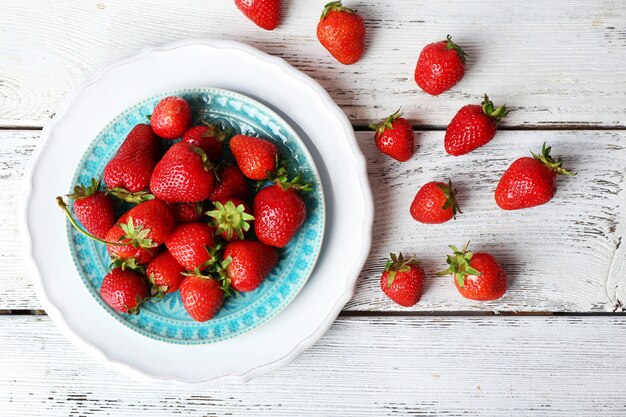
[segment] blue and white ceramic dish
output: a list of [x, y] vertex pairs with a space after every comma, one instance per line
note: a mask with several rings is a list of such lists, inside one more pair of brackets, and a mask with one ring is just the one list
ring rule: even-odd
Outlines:
[[178, 292], [169, 295], [159, 302], [143, 304], [139, 315], [129, 315], [118, 313], [103, 302], [99, 295], [99, 289], [110, 262], [105, 246], [86, 238], [77, 232], [68, 224], [67, 229], [72, 256], [80, 277], [98, 303], [118, 320], [139, 333], [160, 341], [181, 344], [208, 344], [231, 338], [256, 328], [277, 315], [300, 291], [311, 274], [321, 249], [325, 224], [325, 211], [324, 196], [319, 175], [312, 158], [302, 141], [283, 119], [265, 106], [243, 95], [226, 90], [210, 88], [199, 88], [167, 92], [147, 99], [124, 111], [100, 132], [86, 152], [77, 168], [70, 189], [77, 183], [88, 184], [92, 177], [101, 178], [105, 167], [132, 128], [139, 123], [146, 123], [156, 104], [161, 98], [172, 95], [184, 97], [190, 104], [197, 121], [203, 120], [221, 126], [232, 134], [241, 133], [268, 139], [276, 144], [282, 157], [290, 166], [299, 169], [305, 181], [313, 184], [312, 190], [304, 195], [307, 208], [307, 220], [300, 231], [287, 247], [280, 250], [280, 261], [268, 278], [255, 291], [228, 298], [223, 307], [216, 317], [205, 323], [195, 322], [185, 311]]

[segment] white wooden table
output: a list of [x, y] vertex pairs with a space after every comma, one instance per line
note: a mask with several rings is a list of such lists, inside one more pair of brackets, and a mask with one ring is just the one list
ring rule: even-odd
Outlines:
[[[621, 245], [626, 226], [626, 8], [622, 1], [431, 1], [399, 0], [345, 1], [364, 15], [368, 30], [367, 53], [359, 63], [345, 67], [332, 60], [315, 39], [315, 26], [324, 1], [285, 0], [284, 23], [274, 32], [261, 31], [244, 19], [229, 0], [148, 1], [102, 0], [85, 1], [3, 0], [0, 4], [0, 348], [0, 416], [110, 415], [115, 416], [206, 415], [339, 415], [343, 416], [432, 415], [626, 415], [626, 316], [626, 244]], [[366, 155], [376, 204], [375, 242], [354, 296], [326, 336], [287, 367], [242, 385], [218, 386], [200, 391], [168, 390], [135, 382], [104, 367], [66, 341], [41, 309], [25, 266], [18, 227], [19, 197], [24, 167], [37, 144], [41, 128], [50, 118], [64, 96], [99, 67], [149, 46], [192, 37], [226, 38], [243, 41], [284, 59], [321, 82], [352, 119], [361, 148]], [[491, 250], [509, 271], [510, 289], [503, 300], [484, 304], [461, 299], [449, 278], [428, 278], [424, 299], [412, 309], [399, 308], [383, 296], [377, 284], [384, 257], [391, 250], [417, 254], [430, 274], [440, 267], [447, 244], [460, 244], [471, 238], [475, 248]], [[523, 212], [504, 213], [493, 204], [492, 193], [500, 174], [513, 159], [541, 146], [547, 140], [578, 176], [560, 181], [557, 197], [550, 204]], [[459, 106], [478, 101], [486, 91], [497, 104], [506, 101], [512, 110], [492, 144], [463, 158], [441, 157], [443, 130]], [[470, 56], [466, 77], [459, 85], [436, 99], [419, 91], [411, 78], [420, 47], [450, 33]], [[464, 215], [446, 225], [426, 227], [413, 222], [407, 214], [410, 202], [420, 183], [450, 177], [456, 182]], [[401, 105], [416, 128], [417, 152], [411, 161], [400, 165], [377, 153], [365, 124], [392, 112]]]

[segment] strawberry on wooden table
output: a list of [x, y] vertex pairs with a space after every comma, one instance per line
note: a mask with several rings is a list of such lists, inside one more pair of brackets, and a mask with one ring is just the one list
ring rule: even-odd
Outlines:
[[226, 139], [226, 134], [218, 126], [210, 124], [203, 124], [189, 128], [183, 136], [182, 141], [198, 147], [202, 149], [211, 161], [216, 161], [220, 159], [222, 155], [224, 143]]
[[273, 247], [269, 246], [257, 241], [243, 240], [228, 243], [225, 247], [223, 255], [223, 259], [228, 259], [229, 263], [226, 269], [226, 274], [229, 280], [230, 285], [234, 290], [242, 292], [247, 292], [255, 290], [269, 274], [276, 265], [278, 261], [279, 257], [277, 250]]
[[281, 167], [278, 171], [274, 184], [260, 190], [255, 197], [253, 203], [254, 229], [258, 240], [268, 245], [281, 248], [287, 245], [300, 229], [306, 219], [306, 206], [300, 192], [310, 191], [310, 184], [300, 184], [300, 176], [288, 182], [285, 169]]
[[440, 276], [453, 274], [455, 281], [455, 285], [462, 296], [471, 300], [484, 301], [496, 300], [502, 297], [507, 289], [507, 277], [506, 273], [491, 254], [485, 253], [474, 253], [468, 250], [469, 241], [460, 252], [455, 246], [450, 246], [454, 254], [448, 256], [447, 261], [449, 267], [445, 270], [438, 273]]
[[227, 165], [217, 170], [217, 181], [214, 188], [209, 197], [210, 201], [221, 201], [230, 198], [237, 198], [245, 201], [249, 200], [251, 194], [245, 177], [239, 168], [235, 165]]
[[240, 170], [248, 178], [254, 180], [262, 180], [267, 178], [269, 173], [274, 172], [277, 168], [276, 163], [278, 151], [275, 145], [268, 140], [240, 134], [232, 137], [229, 143], [230, 148]]
[[343, 6], [341, 1], [334, 1], [325, 5], [319, 22], [317, 28], [317, 37], [323, 47], [327, 49], [334, 58], [341, 63], [348, 65], [357, 62], [361, 57], [365, 50], [366, 30], [364, 22], [361, 16], [354, 10]]
[[450, 180], [446, 183], [442, 182], [430, 182], [421, 187], [417, 193], [410, 207], [411, 216], [416, 220], [422, 223], [431, 224], [436, 224], [443, 223], [455, 217], [457, 213], [461, 213], [456, 197], [455, 191]]
[[189, 271], [194, 271], [198, 269], [201, 271], [207, 268], [213, 259], [215, 254], [211, 250], [215, 248], [214, 233], [214, 229], [205, 223], [199, 223], [183, 223], [176, 226], [165, 243], [168, 250], [177, 261], [181, 265]]
[[151, 291], [151, 296], [158, 296], [177, 291], [182, 281], [186, 277], [182, 274], [186, 272], [185, 268], [176, 261], [169, 251], [165, 250], [149, 262], [146, 268], [146, 276], [152, 286]]
[[161, 200], [150, 200], [133, 207], [121, 216], [105, 237], [106, 242], [120, 243], [124, 246], [107, 243], [107, 251], [114, 261], [119, 261], [121, 265], [125, 265], [127, 261], [131, 261], [131, 265], [135, 263], [144, 264], [150, 261], [155, 256], [155, 249], [169, 237], [175, 225], [175, 219], [170, 207]]
[[420, 299], [422, 294], [425, 275], [423, 270], [413, 258], [406, 261], [401, 253], [397, 256], [392, 253], [386, 263], [385, 268], [380, 280], [380, 286], [384, 293], [391, 299], [402, 306], [409, 307], [415, 305]]
[[188, 313], [195, 321], [204, 322], [212, 318], [218, 313], [224, 302], [226, 294], [224, 290], [224, 286], [222, 282], [210, 276], [205, 276], [198, 273], [191, 274], [185, 278], [181, 284], [179, 289], [183, 305]]
[[452, 42], [450, 35], [448, 35], [447, 40], [430, 44], [424, 47], [420, 54], [415, 69], [414, 78], [419, 87], [428, 94], [434, 95], [438, 95], [451, 88], [463, 78], [465, 71], [466, 55], [462, 48]]
[[137, 273], [119, 268], [114, 268], [109, 273], [104, 276], [100, 289], [100, 294], [103, 300], [111, 307], [120, 312], [131, 314], [138, 314], [140, 305], [148, 296], [148, 285], [143, 276]]
[[229, 241], [237, 239], [244, 240], [244, 233], [250, 229], [250, 223], [255, 218], [250, 214], [253, 210], [243, 201], [235, 198], [231, 198], [220, 201], [214, 201], [214, 210], [206, 212], [206, 215], [212, 218], [210, 225], [216, 228], [215, 233], [220, 235], [224, 240]]
[[484, 145], [493, 139], [497, 131], [497, 127], [496, 123], [508, 114], [505, 104], [496, 108], [485, 93], [483, 102], [479, 105], [467, 105], [462, 107], [453, 118], [447, 128], [444, 141], [444, 146], [447, 153], [456, 156], [465, 154], [475, 149]]
[[273, 30], [279, 25], [281, 17], [281, 0], [235, 0], [235, 4], [242, 13], [250, 20], [260, 27], [267, 30]]
[[72, 194], [67, 196], [74, 200], [73, 210], [78, 219], [88, 232], [101, 239], [104, 239], [107, 233], [115, 223], [115, 217], [114, 204], [112, 199], [100, 190], [100, 181], [94, 178], [89, 186], [79, 185], [75, 186]]
[[191, 108], [186, 100], [180, 97], [174, 96], [170, 96], [159, 101], [155, 107], [150, 119], [150, 124], [155, 134], [164, 139], [176, 139], [182, 136], [191, 124], [192, 118]]
[[160, 157], [161, 151], [161, 143], [152, 130], [151, 126], [144, 124], [137, 124], [130, 132], [114, 156], [105, 167], [103, 176], [104, 182], [112, 195], [116, 197], [132, 203], [139, 203], [153, 197], [145, 191], [149, 189], [151, 175]]
[[378, 149], [383, 153], [401, 162], [407, 161], [413, 155], [414, 141], [414, 136], [412, 126], [409, 121], [402, 117], [402, 112], [400, 108], [399, 110], [377, 124], [372, 123], [368, 127], [375, 131], [375, 142]]
[[557, 189], [557, 175], [573, 176], [575, 174], [563, 168], [561, 158], [554, 160], [550, 155], [551, 147], [547, 147], [544, 142], [540, 155], [531, 152], [533, 157], [522, 157], [513, 162], [503, 175], [498, 184], [495, 193], [495, 199], [498, 206], [505, 210], [513, 210], [527, 208], [545, 204], [553, 198]]
[[215, 176], [213, 170], [213, 166], [202, 149], [185, 142], [179, 142], [171, 146], [154, 169], [150, 182], [150, 189], [155, 197], [168, 202], [200, 202], [208, 198], [214, 187]]

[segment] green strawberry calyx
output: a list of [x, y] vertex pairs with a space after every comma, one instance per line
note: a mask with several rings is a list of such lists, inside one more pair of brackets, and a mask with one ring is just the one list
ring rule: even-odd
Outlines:
[[76, 200], [86, 198], [91, 196], [97, 193], [100, 189], [100, 180], [92, 177], [90, 185], [86, 186], [82, 185], [76, 185], [73, 190], [73, 193], [67, 195], [67, 197]]
[[254, 220], [254, 217], [245, 211], [245, 207], [242, 203], [237, 206], [230, 200], [224, 204], [217, 202], [213, 202], [215, 209], [204, 213], [212, 218], [210, 225], [217, 228], [215, 233], [219, 234], [226, 233], [226, 240], [231, 241], [235, 235], [241, 240], [244, 240], [244, 232], [247, 232], [250, 228], [249, 222]]
[[201, 123], [208, 128], [201, 136], [204, 138], [214, 137], [218, 142], [224, 143], [227, 137], [227, 133], [218, 126], [204, 121]]
[[119, 268], [123, 270], [130, 270], [145, 276], [145, 266], [138, 263], [137, 262], [136, 258], [130, 258], [126, 259], [122, 258], [116, 256], [112, 258], [112, 261], [110, 265], [110, 269]]
[[451, 36], [448, 34], [446, 38], [446, 48], [450, 50], [455, 50], [457, 53], [462, 63], [464, 64], [466, 63], [467, 55], [461, 47], [453, 42]]
[[115, 187], [115, 188], [107, 190], [107, 194], [108, 194], [120, 200], [130, 203], [135, 204], [139, 204], [151, 200], [155, 198], [149, 191], [140, 191], [133, 193], [129, 191], [122, 187]]
[[343, 6], [341, 1], [333, 1], [326, 4], [323, 10], [320, 20], [324, 20], [328, 14], [328, 13], [332, 11], [345, 12], [352, 14], [356, 14], [356, 10], [351, 9]]
[[200, 148], [195, 146], [190, 146], [190, 149], [195, 153], [201, 157], [201, 159], [203, 166], [204, 170], [208, 172], [209, 171], [213, 170], [215, 173], [216, 169], [216, 166], [211, 162], [206, 154], [203, 149]]
[[481, 102], [483, 113], [496, 121], [502, 120], [509, 112], [506, 108], [506, 104], [503, 105], [496, 108], [495, 107], [492, 101], [490, 101], [488, 96], [485, 93], [483, 102]]
[[[226, 268], [230, 265], [232, 259], [229, 255], [226, 259], [222, 259], [212, 264], [210, 268], [206, 271], [202, 272], [198, 267], [192, 272], [185, 272], [181, 274], [186, 277], [191, 276], [198, 277], [202, 279], [208, 279], [220, 282], [220, 289], [224, 292], [226, 296], [231, 296], [238, 293], [230, 287], [231, 281], [226, 272]], [[221, 251], [218, 250], [219, 253], [221, 258]]]
[[56, 197], [57, 204], [63, 211], [72, 226], [79, 232], [85, 236], [98, 242], [113, 246], [126, 246], [126, 243], [112, 242], [107, 241], [99, 238], [93, 235], [82, 228], [74, 218], [69, 210], [69, 208], [61, 196]]
[[147, 300], [143, 298], [137, 294], [136, 299], [136, 305], [130, 308], [127, 306], [125, 306], [127, 314], [135, 315], [139, 314], [140, 310], [140, 305]]
[[443, 210], [447, 210], [448, 208], [452, 208], [453, 214], [453, 218], [456, 219], [456, 214], [462, 214], [462, 212], [456, 198], [456, 193], [453, 187], [450, 178], [447, 185], [443, 184], [437, 184], [437, 186], [443, 193], [446, 199], [446, 201], [441, 208]]
[[455, 254], [451, 255], [448, 255], [447, 260], [449, 267], [446, 269], [437, 273], [438, 276], [443, 276], [453, 274], [460, 288], [463, 288], [465, 279], [469, 275], [481, 276], [481, 272], [470, 266], [470, 262], [473, 256], [473, 252], [467, 249], [469, 248], [469, 240], [460, 252], [457, 247], [452, 245], [449, 246]]
[[384, 131], [392, 129], [394, 121], [402, 117], [403, 113], [402, 108], [399, 108], [398, 110], [386, 118], [377, 123], [370, 123], [368, 126], [370, 129], [375, 131], [375, 137], [378, 138]]
[[150, 284], [150, 294], [149, 301], [155, 302], [163, 299], [167, 293], [168, 289], [168, 285], [158, 286], [155, 282], [154, 274], [149, 274], [151, 275], [147, 277]]
[[304, 181], [300, 172], [290, 180], [286, 162], [284, 161], [280, 162], [277, 155], [275, 164], [278, 168], [273, 172], [266, 171], [267, 180], [262, 180], [257, 182], [257, 190], [268, 181], [273, 182], [281, 187], [283, 191], [285, 191], [291, 188], [300, 192], [307, 192], [312, 190], [312, 184], [303, 182]]
[[412, 256], [409, 260], [405, 260], [401, 252], [397, 257], [395, 253], [390, 253], [390, 259], [386, 260], [385, 270], [388, 274], [387, 279], [387, 287], [390, 288], [394, 281], [398, 272], [407, 272], [411, 270], [410, 266], [419, 264]]
[[556, 173], [561, 175], [572, 176], [576, 175], [576, 173], [566, 170], [562, 166], [562, 161], [560, 157], [555, 161], [550, 154], [551, 150], [551, 146], [546, 146], [546, 141], [542, 146], [541, 154], [536, 154], [531, 151], [534, 158]]
[[127, 223], [119, 223], [118, 226], [122, 229], [124, 233], [118, 240], [121, 242], [123, 241], [127, 245], [131, 245], [135, 248], [140, 248], [149, 249], [159, 246], [149, 237], [151, 230], [150, 228], [146, 228], [140, 224], [135, 226], [133, 218], [129, 216]]

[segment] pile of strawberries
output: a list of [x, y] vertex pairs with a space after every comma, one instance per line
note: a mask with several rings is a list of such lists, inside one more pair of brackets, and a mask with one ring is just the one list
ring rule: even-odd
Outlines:
[[[138, 313], [140, 305], [147, 301], [158, 301], [168, 294], [179, 290], [184, 307], [193, 319], [203, 322], [215, 316], [230, 293], [255, 291], [279, 261], [279, 248], [286, 246], [299, 230], [306, 218], [306, 205], [300, 193], [310, 190], [310, 185], [301, 183], [299, 176], [289, 180], [286, 164], [282, 162], [277, 147], [269, 140], [239, 134], [231, 137], [218, 126], [203, 122], [192, 127], [192, 112], [187, 100], [172, 95], [159, 101], [149, 119], [151, 124], [138, 124], [132, 129], [105, 168], [103, 178], [106, 189], [102, 191], [99, 179], [92, 179], [90, 184], [76, 186], [68, 197], [75, 200], [73, 205], [74, 213], [80, 224], [74, 219], [62, 197], [56, 199], [76, 229], [87, 236], [105, 244], [112, 261], [110, 272], [104, 277], [100, 290], [102, 299], [113, 308], [124, 313]], [[235, 161], [225, 161], [224, 146], [228, 145]], [[118, 219], [115, 214], [116, 206], [128, 208]], [[256, 194], [252, 193], [252, 181], [256, 182]]]

